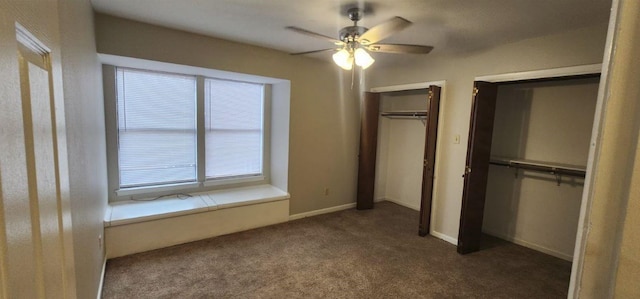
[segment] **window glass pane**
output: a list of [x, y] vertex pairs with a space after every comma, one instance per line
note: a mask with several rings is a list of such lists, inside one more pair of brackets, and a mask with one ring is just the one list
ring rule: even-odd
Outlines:
[[117, 95], [119, 165], [120, 175], [120, 187], [129, 187], [193, 181], [196, 179], [196, 78], [191, 76], [118, 68], [116, 73]]
[[205, 79], [205, 126], [206, 154], [205, 158], [206, 170], [206, 178], [216, 178], [238, 176], [257, 175], [262, 174], [263, 140], [263, 85], [257, 84], [211, 79]]

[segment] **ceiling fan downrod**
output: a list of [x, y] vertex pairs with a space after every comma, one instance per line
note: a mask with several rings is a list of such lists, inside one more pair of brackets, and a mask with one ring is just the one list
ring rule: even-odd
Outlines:
[[361, 10], [357, 8], [352, 8], [348, 10], [348, 16], [350, 20], [354, 22], [354, 26], [349, 26], [342, 28], [339, 32], [339, 39], [343, 42], [348, 44], [356, 41], [358, 37], [365, 33], [369, 29], [362, 26], [358, 26], [357, 22], [361, 20], [363, 15]]

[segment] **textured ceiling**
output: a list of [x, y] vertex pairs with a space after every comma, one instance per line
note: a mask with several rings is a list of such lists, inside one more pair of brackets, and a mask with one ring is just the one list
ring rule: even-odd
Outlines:
[[[445, 52], [469, 52], [509, 42], [602, 23], [609, 19], [611, 0], [378, 0], [366, 2], [367, 13], [359, 24], [369, 28], [394, 16], [401, 16], [413, 22], [412, 26], [385, 40], [384, 43], [400, 43], [430, 45], [436, 47], [432, 53]], [[346, 16], [346, 8], [358, 5], [364, 7], [365, 1], [293, 0], [92, 0], [95, 11], [107, 14], [240, 42], [291, 52], [300, 52], [333, 47], [331, 43], [286, 30], [285, 26], [295, 26], [337, 38], [338, 29], [353, 24]], [[330, 53], [314, 54], [315, 57], [330, 57]], [[378, 54], [374, 55], [394, 56], [398, 54]]]

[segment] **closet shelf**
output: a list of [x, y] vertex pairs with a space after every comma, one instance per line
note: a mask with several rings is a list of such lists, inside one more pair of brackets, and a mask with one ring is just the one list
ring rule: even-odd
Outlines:
[[403, 111], [389, 111], [381, 112], [381, 116], [393, 119], [425, 119], [427, 116], [427, 111], [425, 110], [405, 110]]
[[516, 169], [515, 176], [517, 177], [518, 173], [518, 169], [528, 170], [548, 173], [556, 176], [556, 180], [559, 186], [560, 184], [562, 175], [585, 178], [586, 174], [586, 168], [581, 166], [548, 162], [520, 159], [516, 159], [497, 157], [492, 157], [490, 160], [490, 164], [494, 165], [510, 167]]

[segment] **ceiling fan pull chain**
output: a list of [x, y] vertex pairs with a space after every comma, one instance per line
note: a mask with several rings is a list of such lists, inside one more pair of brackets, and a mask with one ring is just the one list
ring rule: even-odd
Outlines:
[[353, 90], [354, 85], [355, 73], [355, 69], [357, 68], [352, 68], [351, 85], [351, 90]]

